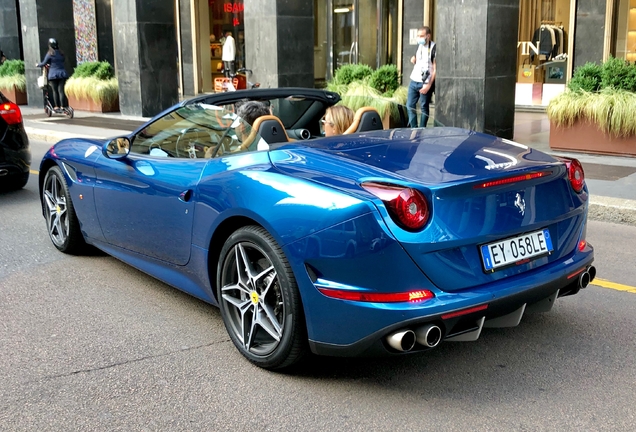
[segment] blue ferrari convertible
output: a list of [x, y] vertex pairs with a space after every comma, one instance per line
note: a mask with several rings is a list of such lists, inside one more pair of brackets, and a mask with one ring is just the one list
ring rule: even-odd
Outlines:
[[[470, 341], [478, 339], [484, 328], [517, 326], [526, 312], [548, 312], [557, 298], [577, 293], [594, 279], [593, 248], [586, 241], [588, 195], [582, 166], [577, 160], [556, 158], [515, 142], [464, 129], [439, 127], [421, 129], [393, 128], [372, 108], [359, 109], [346, 135], [322, 137], [320, 122], [327, 108], [339, 102], [339, 95], [318, 89], [287, 88], [239, 91], [196, 97], [168, 109], [128, 136], [102, 141], [76, 138], [60, 141], [42, 159], [39, 181], [43, 212], [51, 241], [62, 253], [79, 254], [93, 246], [179, 289], [219, 307], [230, 338], [244, 357], [262, 368], [279, 369], [291, 366], [307, 355], [355, 356], [417, 352], [436, 347], [441, 341]], [[269, 110], [249, 125], [238, 113], [246, 101], [258, 101]], [[407, 117], [400, 111], [392, 126]]]

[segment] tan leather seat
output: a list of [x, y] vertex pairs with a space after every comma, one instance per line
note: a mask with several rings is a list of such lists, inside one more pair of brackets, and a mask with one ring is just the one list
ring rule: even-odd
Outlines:
[[350, 134], [354, 133], [378, 130], [382, 130], [383, 128], [382, 120], [377, 110], [372, 107], [362, 107], [357, 110], [354, 116], [354, 119], [352, 123], [343, 134]]
[[290, 141], [285, 129], [280, 119], [273, 115], [265, 115], [259, 117], [255, 120], [250, 134], [236, 151], [245, 151], [251, 146], [258, 134], [270, 147], [274, 144], [281, 143], [285, 143]]

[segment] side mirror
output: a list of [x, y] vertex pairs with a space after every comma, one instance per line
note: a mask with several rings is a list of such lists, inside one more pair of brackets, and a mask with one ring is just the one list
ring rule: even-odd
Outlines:
[[130, 139], [127, 137], [120, 137], [113, 139], [104, 145], [102, 151], [105, 156], [111, 159], [120, 159], [125, 157], [129, 154], [131, 145]]

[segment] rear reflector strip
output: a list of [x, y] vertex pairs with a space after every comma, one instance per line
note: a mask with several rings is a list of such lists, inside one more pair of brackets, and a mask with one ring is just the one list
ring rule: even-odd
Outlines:
[[474, 189], [480, 189], [498, 186], [519, 182], [524, 181], [530, 180], [538, 178], [545, 177], [552, 174], [552, 171], [544, 171], [542, 172], [538, 172], [510, 177], [502, 179], [481, 183], [474, 186]]
[[585, 268], [582, 268], [576, 272], [571, 274], [567, 277], [567, 279], [571, 279], [571, 278], [575, 277], [580, 274], [584, 271], [585, 271]]
[[431, 299], [435, 297], [433, 293], [428, 290], [421, 290], [399, 293], [373, 293], [356, 291], [340, 290], [321, 288], [317, 289], [324, 295], [328, 297], [344, 300], [367, 302], [386, 303], [407, 302], [416, 303]]
[[465, 315], [485, 310], [488, 308], [488, 304], [483, 304], [485, 305], [482, 305], [466, 309], [442, 315], [441, 319], [449, 319], [454, 318]]

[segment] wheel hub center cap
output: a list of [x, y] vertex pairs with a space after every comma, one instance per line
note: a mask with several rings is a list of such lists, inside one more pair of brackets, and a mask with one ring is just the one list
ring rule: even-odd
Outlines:
[[251, 300], [253, 304], [258, 304], [259, 300], [259, 295], [256, 291], [252, 291], [250, 295]]

